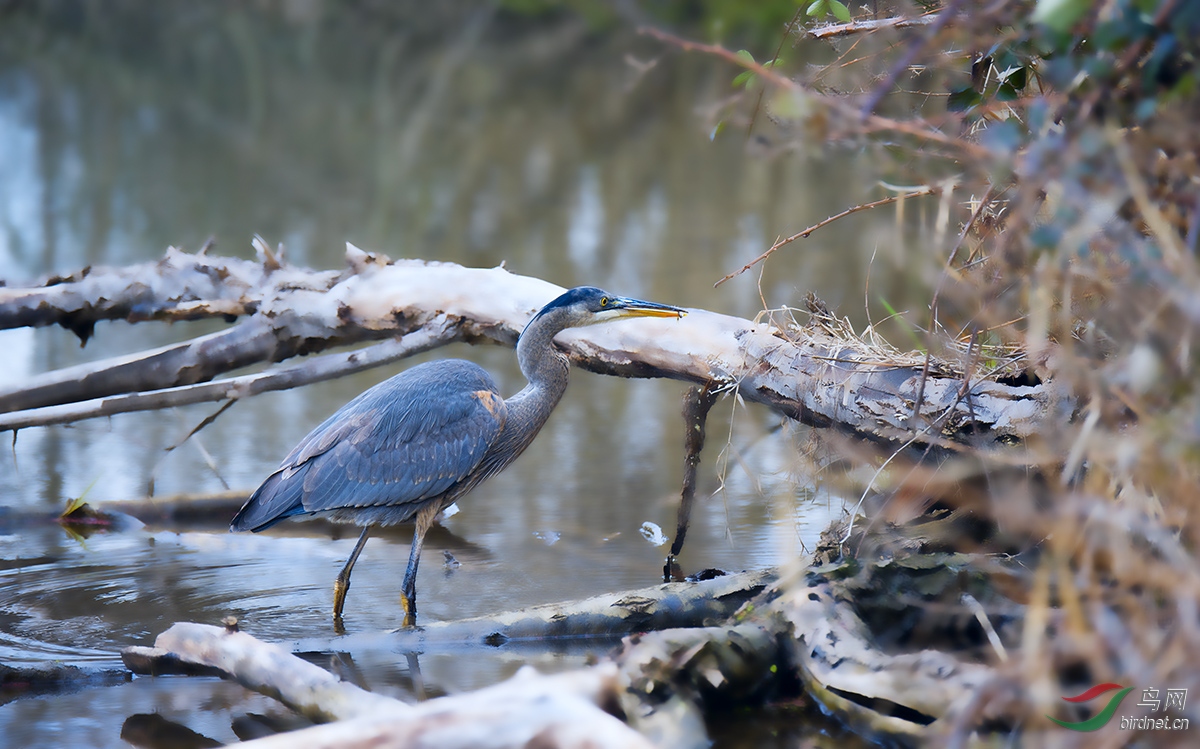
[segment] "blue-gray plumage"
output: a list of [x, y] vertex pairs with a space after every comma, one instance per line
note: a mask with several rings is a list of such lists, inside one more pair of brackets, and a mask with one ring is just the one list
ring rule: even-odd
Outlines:
[[490, 375], [477, 365], [463, 360], [441, 360], [418, 365], [359, 395], [305, 437], [262, 485], [234, 521], [233, 530], [261, 530], [294, 515], [330, 512], [332, 520], [366, 520], [373, 525], [407, 522], [426, 501], [451, 492], [480, 465], [489, 446], [504, 426], [506, 408]]
[[530, 444], [566, 390], [569, 360], [551, 342], [560, 330], [628, 316], [682, 317], [683, 309], [615, 296], [590, 286], [568, 291], [542, 309], [528, 324], [517, 342], [518, 363], [530, 384], [507, 401], [501, 397], [491, 375], [475, 364], [461, 360], [442, 360], [419, 365], [374, 386], [345, 405], [302, 440], [251, 497], [231, 522], [231, 531], [259, 531], [291, 516], [326, 513], [331, 520], [365, 526], [358, 542], [335, 583], [334, 614], [340, 618], [352, 568], [367, 539], [371, 526], [417, 521], [403, 586], [405, 623], [415, 622], [415, 577], [424, 536], [437, 514], [485, 479], [503, 470]]

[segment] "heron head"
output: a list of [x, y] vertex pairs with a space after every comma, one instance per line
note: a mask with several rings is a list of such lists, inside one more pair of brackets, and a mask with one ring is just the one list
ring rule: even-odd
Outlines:
[[545, 306], [529, 324], [547, 315], [557, 318], [564, 327], [576, 327], [600, 323], [624, 317], [683, 317], [687, 311], [676, 307], [615, 295], [595, 287], [576, 287], [566, 292]]

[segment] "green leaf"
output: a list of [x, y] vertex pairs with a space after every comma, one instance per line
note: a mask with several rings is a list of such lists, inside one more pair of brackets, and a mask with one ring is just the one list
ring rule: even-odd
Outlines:
[[756, 74], [752, 71], [747, 70], [739, 74], [733, 79], [732, 84], [735, 87], [747, 85], [756, 78]]
[[1032, 20], [1059, 32], [1067, 32], [1079, 20], [1093, 3], [1089, 0], [1039, 0], [1032, 16]]
[[847, 6], [838, 0], [829, 0], [829, 6], [834, 16], [843, 23], [849, 23], [851, 20], [851, 14]]
[[806, 15], [815, 18], [822, 17], [827, 14], [828, 10], [827, 5], [827, 0], [816, 0], [806, 9]]
[[998, 87], [995, 95], [996, 101], [1012, 101], [1019, 98], [1019, 93], [1013, 86], [1006, 82]]
[[966, 111], [982, 102], [982, 96], [973, 88], [968, 86], [964, 88], [952, 91], [947, 102], [947, 110], [955, 112], [961, 112]]
[[[752, 71], [746, 70], [736, 76], [733, 80], [732, 85], [736, 87], [748, 84], [755, 75]], [[741, 60], [747, 63], [754, 64], [755, 60], [751, 53], [744, 49], [736, 51], [736, 56]]]
[[1008, 68], [999, 74], [998, 79], [1002, 82], [1007, 84], [1015, 90], [1020, 90], [1024, 89], [1027, 83], [1027, 69], [1023, 66], [1013, 66]]

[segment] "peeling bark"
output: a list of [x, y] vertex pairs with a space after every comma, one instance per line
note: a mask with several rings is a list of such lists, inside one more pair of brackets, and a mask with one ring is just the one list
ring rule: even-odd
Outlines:
[[[0, 394], [1, 430], [184, 403], [240, 397], [239, 387], [175, 391], [253, 362], [275, 361], [340, 345], [439, 330], [430, 345], [456, 340], [513, 344], [529, 317], [563, 290], [539, 279], [512, 274], [501, 268], [479, 269], [413, 260], [392, 262], [349, 246], [346, 271], [313, 271], [287, 266], [265, 270], [260, 263], [170, 251], [164, 261], [121, 269], [96, 269], [29, 288], [0, 287], [0, 327], [57, 324], [77, 327], [103, 319], [189, 319], [249, 313], [235, 328], [176, 346], [45, 374]], [[909, 423], [928, 425], [917, 442], [950, 444], [973, 435], [1004, 443], [1036, 434], [1047, 421], [1069, 417], [1074, 403], [1049, 384], [1017, 386], [972, 377], [969, 389], [950, 366], [932, 367], [922, 389], [922, 367], [883, 362], [862, 343], [695, 310], [682, 320], [641, 319], [565, 331], [556, 339], [575, 365], [593, 371], [627, 377], [668, 377], [736, 391], [743, 397], [810, 424], [835, 427], [876, 440], [906, 440], [914, 436]], [[88, 401], [74, 410], [47, 411], [76, 401]], [[911, 418], [918, 391], [923, 394], [916, 423]]]

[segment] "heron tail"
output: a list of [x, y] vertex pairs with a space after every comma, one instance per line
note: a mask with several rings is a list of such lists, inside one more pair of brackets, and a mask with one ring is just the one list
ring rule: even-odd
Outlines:
[[289, 517], [305, 513], [302, 502], [303, 492], [303, 481], [294, 477], [284, 480], [281, 471], [273, 474], [259, 487], [231, 521], [230, 531], [262, 531]]

